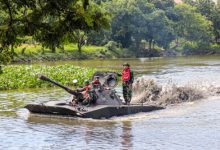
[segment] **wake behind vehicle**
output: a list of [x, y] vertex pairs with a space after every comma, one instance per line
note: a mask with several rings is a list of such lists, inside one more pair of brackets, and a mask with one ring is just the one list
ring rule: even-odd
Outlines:
[[[93, 76], [93, 80], [96, 76], [100, 76], [101, 87], [105, 87], [103, 88], [93, 89], [97, 96], [97, 98], [96, 103], [89, 106], [84, 106], [80, 104], [79, 104], [75, 106], [70, 105], [70, 103], [65, 101], [50, 101], [45, 103], [37, 104], [29, 104], [25, 106], [30, 112], [34, 114], [57, 115], [65, 116], [70, 117], [75, 117], [88, 118], [99, 119], [110, 118], [114, 116], [120, 116], [133, 114], [141, 112], [149, 112], [155, 110], [163, 109], [163, 107], [150, 105], [136, 104], [124, 105], [122, 100], [115, 90], [114, 88], [117, 86], [117, 73], [113, 72], [96, 72]], [[73, 90], [59, 83], [54, 81], [47, 77], [42, 75], [38, 75], [41, 80], [47, 81], [65, 90], [69, 93], [75, 96], [79, 94], [77, 90]]]

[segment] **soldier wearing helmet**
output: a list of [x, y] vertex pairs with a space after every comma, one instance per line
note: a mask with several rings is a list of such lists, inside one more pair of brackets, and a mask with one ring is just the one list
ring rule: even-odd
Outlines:
[[85, 87], [83, 88], [77, 89], [77, 92], [81, 93], [79, 95], [79, 96], [74, 99], [73, 97], [72, 104], [75, 105], [79, 103], [79, 102], [83, 104], [84, 105], [90, 106], [88, 105], [92, 104], [96, 102], [96, 95], [94, 90], [92, 90], [92, 86], [91, 86], [89, 81], [87, 80], [85, 81], [84, 82]]
[[121, 73], [122, 79], [122, 85], [123, 91], [123, 95], [125, 102], [125, 104], [130, 104], [130, 103], [132, 96], [132, 84], [134, 80], [134, 74], [132, 70], [130, 69], [130, 65], [128, 63], [124, 63], [123, 66], [122, 75]]

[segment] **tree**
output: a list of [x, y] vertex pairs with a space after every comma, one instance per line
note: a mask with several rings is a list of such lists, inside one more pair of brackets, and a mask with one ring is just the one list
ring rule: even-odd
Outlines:
[[157, 44], [162, 47], [166, 49], [169, 48], [169, 45], [171, 41], [175, 39], [174, 31], [172, 27], [172, 21], [168, 19], [168, 18], [163, 10], [157, 10], [155, 11], [149, 15], [149, 22], [148, 27], [149, 29], [146, 35], [146, 39], [147, 39], [149, 43], [149, 47], [150, 51], [152, 48], [152, 44], [156, 43]]
[[[13, 0], [0, 0], [0, 58], [2, 59], [6, 55], [10, 57], [9, 53], [14, 53], [13, 48], [18, 45], [22, 42], [20, 38], [26, 35], [33, 36], [34, 39], [41, 43], [45, 47], [49, 47], [54, 53], [56, 48], [63, 44], [64, 39], [68, 33], [72, 33], [77, 30], [79, 30], [87, 32], [93, 30], [99, 30], [103, 27], [109, 27], [109, 23], [108, 18], [109, 14], [105, 12], [97, 5], [87, 0], [55, 0], [51, 1], [45, 0], [19, 0], [21, 1]], [[4, 59], [5, 62], [11, 59]]]
[[150, 51], [155, 43], [156, 44], [164, 48], [168, 48], [171, 41], [175, 38], [174, 31], [172, 28], [172, 19], [175, 20], [175, 17], [173, 9], [174, 7], [174, 2], [171, 0], [166, 1], [158, 0], [154, 1], [148, 0], [119, 0], [121, 1], [112, 0], [112, 1], [105, 3], [105, 8], [110, 11], [113, 15], [112, 20], [112, 39], [117, 42], [122, 44], [123, 48], [127, 48], [131, 47], [136, 50], [136, 54], [138, 54], [142, 48], [140, 47], [142, 39], [148, 41], [149, 45]]
[[182, 5], [177, 5], [175, 8], [176, 14], [177, 14], [179, 19], [177, 23], [176, 21], [176, 29], [178, 36], [184, 38], [189, 41], [200, 42], [204, 42], [208, 43], [210, 42], [212, 27], [212, 23], [199, 13], [196, 10], [196, 8], [186, 4], [180, 4]]
[[213, 25], [212, 24], [213, 29], [213, 33], [215, 37], [215, 40], [216, 44], [218, 40], [220, 37], [219, 38], [220, 23], [219, 25], [220, 21], [220, 9], [219, 11], [220, 7], [218, 5], [214, 5], [216, 4], [211, 0], [197, 0], [192, 2], [194, 3], [187, 1], [186, 2], [191, 4], [193, 6], [204, 16], [209, 20], [212, 21]]
[[81, 53], [82, 45], [83, 47], [86, 43], [87, 37], [87, 33], [83, 31], [77, 30], [73, 32], [70, 38], [72, 39], [72, 41], [77, 43], [78, 51], [80, 53]]
[[[14, 48], [14, 47], [18, 45], [22, 42], [19, 38], [19, 37], [23, 37], [26, 33], [25, 21], [24, 18], [26, 14], [27, 10], [27, 7], [32, 8], [34, 4], [33, 0], [26, 1], [28, 0], [16, 1], [18, 0], [0, 0], [0, 64], [6, 64], [12, 60], [14, 53], [15, 55]], [[1, 71], [2, 73], [1, 67], [0, 65], [0, 73]]]
[[195, 0], [183, 0], [183, 2], [191, 6], [195, 6], [196, 2]]
[[87, 41], [88, 44], [96, 45], [100, 45], [102, 46], [108, 43], [109, 40], [110, 42], [111, 38], [111, 33], [112, 35], [111, 30], [110, 28], [110, 30], [104, 29], [103, 29], [99, 31], [92, 31], [88, 34]]
[[112, 21], [112, 39], [117, 42], [121, 43], [124, 48], [128, 48], [129, 47], [134, 43], [136, 48], [138, 51], [141, 40], [142, 39], [144, 39], [144, 36], [148, 29], [147, 26], [147, 14], [151, 13], [155, 9], [153, 4], [149, 4], [147, 0], [119, 0], [113, 0], [106, 3], [105, 4], [105, 8], [110, 12], [113, 14]]
[[215, 37], [215, 41], [216, 43], [220, 43], [219, 41], [220, 37], [220, 5], [215, 7], [214, 8], [212, 16], [213, 28], [213, 29]]
[[[92, 31], [97, 31], [95, 32], [102, 31], [102, 29], [109, 29], [110, 25], [109, 20], [110, 22], [110, 14], [108, 13], [103, 9], [99, 7], [100, 6], [92, 2], [90, 2], [90, 6], [88, 6], [86, 10], [83, 10], [81, 9], [80, 13], [83, 14], [85, 20], [85, 24], [87, 24], [88, 25], [84, 25], [79, 28], [76, 29], [68, 32], [70, 39], [71, 37], [70, 41], [75, 41], [77, 44], [78, 49], [79, 53], [81, 53], [81, 49], [86, 43], [87, 38], [89, 33]], [[78, 5], [77, 8], [82, 7], [81, 5]]]
[[174, 8], [174, 3], [175, 5], [174, 0], [164, 0], [166, 1], [162, 0], [149, 0], [150, 3], [154, 4], [155, 8], [157, 8], [163, 10], [169, 10], [170, 8]]
[[202, 15], [207, 17], [207, 19], [212, 20], [212, 16], [211, 18], [215, 5], [215, 4], [213, 0], [196, 0], [194, 5], [197, 9]]

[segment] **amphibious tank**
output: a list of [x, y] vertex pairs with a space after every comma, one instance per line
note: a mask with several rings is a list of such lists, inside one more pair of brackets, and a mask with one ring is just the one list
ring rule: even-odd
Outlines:
[[[96, 92], [97, 98], [96, 103], [89, 106], [84, 106], [80, 104], [73, 106], [68, 102], [56, 100], [38, 104], [29, 104], [25, 106], [31, 113], [36, 114], [53, 115], [57, 115], [71, 117], [75, 117], [88, 118], [99, 119], [110, 118], [114, 116], [120, 116], [133, 114], [141, 112], [149, 112], [155, 110], [163, 109], [163, 107], [159, 106], [150, 105], [136, 104], [125, 105], [124, 106], [123, 101], [117, 93], [115, 89], [117, 85], [117, 73], [113, 72], [97, 72], [93, 75], [92, 79], [99, 75], [99, 79], [101, 83], [101, 87], [105, 87], [103, 88], [94, 88], [95, 94]], [[59, 83], [54, 81], [47, 77], [42, 75], [38, 75], [38, 77], [42, 80], [47, 81], [63, 89], [74, 96], [77, 96], [78, 93], [77, 90], [73, 90]]]

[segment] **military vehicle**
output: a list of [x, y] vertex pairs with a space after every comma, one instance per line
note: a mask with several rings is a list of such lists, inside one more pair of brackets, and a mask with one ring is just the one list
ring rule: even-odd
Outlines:
[[[140, 104], [135, 104], [125, 105], [124, 106], [123, 101], [117, 93], [115, 89], [117, 85], [117, 73], [113, 72], [97, 72], [93, 75], [92, 79], [93, 79], [97, 76], [99, 76], [101, 84], [101, 88], [96, 88], [94, 89], [97, 96], [97, 98], [96, 103], [89, 106], [84, 106], [80, 104], [79, 104], [75, 106], [70, 105], [70, 103], [65, 101], [57, 101], [57, 100], [39, 104], [29, 104], [25, 106], [30, 112], [34, 114], [57, 115], [72, 117], [91, 118], [95, 119], [99, 119], [110, 118], [114, 116], [120, 116], [133, 114], [141, 112], [149, 112], [155, 110], [163, 109], [163, 107], [159, 106], [148, 105]], [[73, 90], [59, 83], [54, 81], [47, 77], [42, 75], [38, 75], [41, 80], [47, 81], [63, 89], [69, 93], [75, 96], [78, 94], [77, 90]]]

